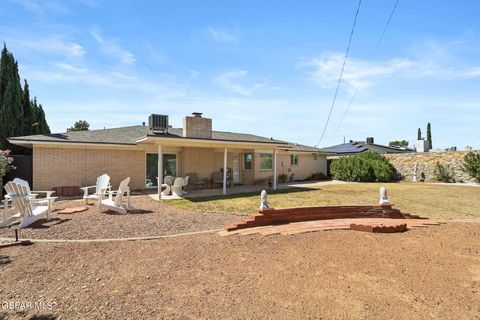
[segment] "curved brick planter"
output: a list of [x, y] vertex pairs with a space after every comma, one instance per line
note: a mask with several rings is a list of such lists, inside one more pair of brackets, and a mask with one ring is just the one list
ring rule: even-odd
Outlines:
[[333, 206], [311, 207], [301, 207], [278, 209], [273, 208], [260, 210], [258, 214], [254, 215], [247, 220], [238, 222], [226, 227], [226, 231], [230, 231], [247, 228], [275, 224], [306, 221], [317, 220], [353, 218], [380, 218], [403, 219], [426, 219], [421, 217], [402, 212], [397, 209], [393, 209], [393, 204], [381, 206], [380, 205], [364, 206]]

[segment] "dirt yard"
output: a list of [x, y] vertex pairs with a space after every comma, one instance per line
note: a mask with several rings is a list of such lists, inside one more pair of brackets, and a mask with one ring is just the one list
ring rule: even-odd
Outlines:
[[374, 234], [351, 231], [327, 231], [288, 236], [263, 236], [221, 237], [215, 234], [196, 235], [158, 240], [129, 242], [41, 244], [0, 249], [0, 300], [5, 308], [7, 302], [44, 302], [51, 310], [36, 311], [0, 310], [0, 319], [22, 319], [34, 316], [48, 316], [40, 319], [141, 319], [478, 319], [480, 314], [480, 223], [453, 222], [445, 225], [414, 229], [402, 234]]
[[[154, 200], [147, 196], [130, 197], [133, 209], [124, 215], [109, 211], [100, 212], [96, 206], [90, 205], [88, 211], [62, 215], [57, 214], [58, 210], [68, 207], [83, 206], [83, 200], [55, 202], [55, 207], [57, 211], [52, 213], [52, 221], [41, 220], [29, 227], [21, 230], [21, 238], [44, 239], [81, 239], [118, 238], [156, 236], [213, 229], [224, 228], [228, 223], [238, 219], [238, 217], [222, 214], [204, 213], [191, 211], [181, 208], [176, 208]], [[13, 237], [13, 231], [6, 229], [0, 229], [0, 237]]]

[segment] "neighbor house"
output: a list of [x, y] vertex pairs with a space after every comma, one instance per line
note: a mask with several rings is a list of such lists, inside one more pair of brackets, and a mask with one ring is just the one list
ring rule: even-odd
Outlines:
[[[55, 134], [26, 136], [9, 138], [10, 143], [33, 149], [33, 185], [34, 189], [49, 190], [55, 187], [93, 185], [98, 175], [105, 173], [111, 176], [111, 182], [115, 186], [127, 176], [131, 178], [130, 185], [132, 190], [139, 189], [158, 188], [158, 180], [163, 181], [164, 175], [183, 176], [193, 173], [199, 178], [206, 181], [207, 186], [222, 187], [225, 194], [227, 185], [250, 185], [269, 179], [275, 189], [278, 175], [290, 173], [295, 179], [302, 180], [315, 173], [321, 172], [325, 174], [327, 169], [326, 153], [320, 149], [266, 137], [243, 133], [237, 133], [212, 130], [212, 120], [194, 112], [193, 116], [186, 116], [183, 120], [183, 128], [171, 128], [168, 123], [168, 116], [158, 115], [150, 115], [148, 124], [100, 130], [80, 131]], [[213, 172], [222, 172], [220, 185], [214, 185], [212, 179]], [[229, 180], [224, 176], [223, 172], [229, 173]]]
[[381, 154], [402, 153], [406, 153], [415, 152], [415, 150], [405, 147], [387, 146], [374, 143], [374, 137], [367, 137], [365, 141], [356, 141], [350, 140], [349, 142], [328, 147], [321, 150], [328, 153], [327, 160], [327, 176], [330, 176], [330, 166], [332, 161], [341, 157], [354, 155], [368, 151], [376, 152]]

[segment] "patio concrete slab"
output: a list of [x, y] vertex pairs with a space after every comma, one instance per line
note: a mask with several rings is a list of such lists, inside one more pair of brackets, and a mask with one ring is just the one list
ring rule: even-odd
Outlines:
[[[186, 198], [195, 198], [208, 197], [219, 196], [223, 195], [223, 188], [211, 188], [209, 189], [188, 190], [190, 191], [182, 197], [172, 196], [162, 196], [162, 200], [172, 200]], [[332, 180], [327, 181], [309, 182], [301, 182], [283, 183], [277, 185], [277, 190], [282, 190], [294, 188], [319, 188], [325, 185], [347, 184], [347, 182]], [[263, 190], [271, 190], [271, 188], [266, 185], [240, 185], [240, 186], [227, 187], [227, 195], [246, 193], [258, 192], [259, 193]], [[150, 196], [150, 197], [158, 201], [158, 194], [152, 190]]]

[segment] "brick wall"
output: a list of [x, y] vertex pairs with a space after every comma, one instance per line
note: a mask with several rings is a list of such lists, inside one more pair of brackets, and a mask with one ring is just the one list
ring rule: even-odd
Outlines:
[[129, 186], [132, 190], [144, 188], [145, 180], [145, 152], [140, 150], [96, 149], [74, 148], [52, 148], [35, 146], [33, 150], [33, 188], [39, 190], [48, 190], [54, 187], [67, 186], [78, 186], [95, 185], [96, 179], [100, 174], [107, 173], [111, 178], [111, 183], [114, 189], [119, 186], [119, 182], [127, 177], [131, 178]]
[[[217, 151], [212, 148], [201, 148], [185, 147], [179, 155], [181, 159], [180, 163], [181, 167], [181, 171], [183, 175], [192, 172], [197, 173], [198, 178], [202, 179], [205, 178], [209, 181], [211, 180], [213, 172], [220, 171], [224, 164], [224, 152]], [[232, 168], [233, 164], [233, 152], [227, 152], [227, 167]]]
[[474, 180], [466, 173], [462, 171], [464, 155], [468, 152], [464, 151], [458, 151], [454, 152], [437, 152], [415, 153], [393, 154], [385, 154], [385, 155], [403, 177], [408, 181], [412, 181], [415, 163], [418, 163], [417, 176], [417, 181], [419, 181], [421, 173], [424, 173], [427, 181], [432, 180], [434, 175], [434, 169], [437, 162], [448, 165], [454, 170], [454, 179], [457, 181], [474, 182]]
[[[319, 156], [315, 159], [314, 155], [310, 154], [299, 154], [299, 165], [291, 165], [290, 154], [277, 154], [277, 176], [281, 174], [288, 174], [288, 170], [289, 168], [294, 175], [294, 180], [303, 180], [314, 173], [323, 172], [325, 175], [327, 171], [326, 156]], [[254, 170], [256, 179], [264, 179], [273, 176], [273, 170], [260, 170], [260, 153], [255, 153], [254, 158]], [[283, 162], [284, 166], [281, 166]]]
[[212, 120], [208, 118], [186, 116], [183, 121], [183, 136], [186, 137], [193, 138], [212, 139]]

